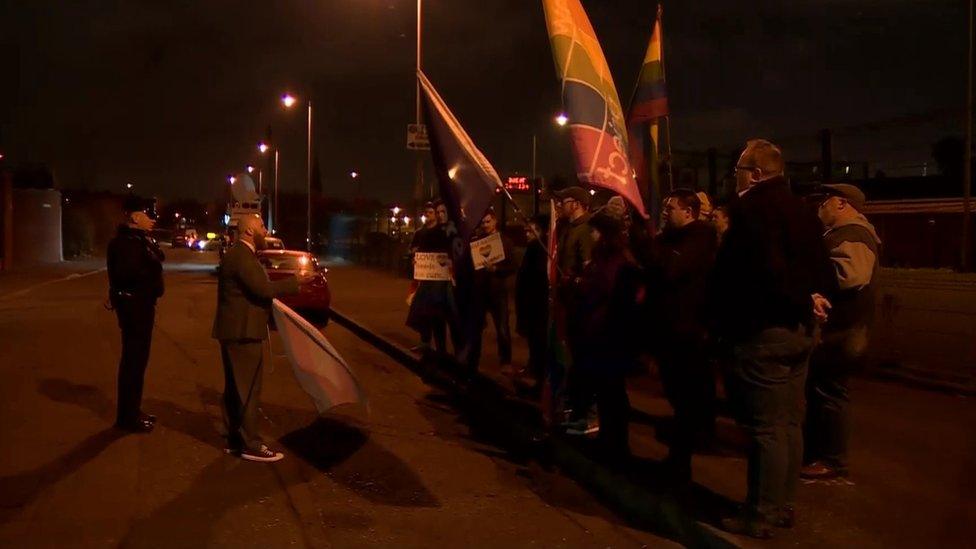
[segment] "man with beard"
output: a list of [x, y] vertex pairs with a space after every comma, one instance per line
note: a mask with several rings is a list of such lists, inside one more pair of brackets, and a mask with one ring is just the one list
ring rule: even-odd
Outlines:
[[255, 214], [241, 217], [238, 223], [238, 239], [221, 260], [218, 284], [217, 307], [212, 336], [220, 342], [225, 379], [224, 406], [228, 443], [227, 452], [249, 461], [272, 462], [284, 458], [283, 454], [269, 449], [263, 442], [257, 431], [257, 410], [259, 405], [264, 355], [264, 342], [267, 338], [271, 302], [276, 296], [298, 293], [300, 284], [315, 276], [312, 272], [303, 272], [295, 277], [271, 282], [255, 252], [264, 248], [267, 231], [261, 218]]

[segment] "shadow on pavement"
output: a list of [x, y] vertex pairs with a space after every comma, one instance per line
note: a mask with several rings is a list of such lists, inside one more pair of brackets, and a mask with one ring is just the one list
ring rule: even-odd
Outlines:
[[52, 461], [28, 471], [0, 478], [0, 524], [8, 522], [34, 500], [41, 492], [70, 475], [103, 452], [106, 448], [125, 434], [111, 426], [89, 436], [66, 453]]
[[292, 453], [319, 471], [324, 472], [334, 481], [374, 504], [402, 507], [416, 507], [435, 508], [440, 506], [438, 501], [425, 487], [418, 476], [397, 457], [378, 444], [369, 439], [367, 434], [358, 428], [330, 418], [320, 418], [312, 424], [283, 436], [279, 440]]
[[[264, 403], [261, 410], [279, 433], [285, 433], [279, 440], [303, 465], [301, 474], [281, 474], [278, 481], [286, 486], [306, 482], [317, 473], [326, 473], [329, 478], [370, 502], [397, 507], [438, 507], [439, 503], [410, 468], [392, 453], [370, 439], [367, 433], [357, 427], [332, 418], [315, 418], [312, 423], [303, 425], [314, 414], [306, 410]], [[254, 498], [270, 495], [266, 483], [255, 482], [255, 472], [261, 466], [223, 457], [205, 468], [186, 492], [136, 524], [130, 532], [130, 542], [136, 546], [138, 539], [165, 539], [153, 536], [166, 534], [176, 524], [185, 525], [185, 530], [204, 537], [187, 539], [207, 539], [210, 523], [231, 508], [239, 506]], [[56, 482], [94, 457], [112, 441], [125, 434], [111, 427], [93, 437], [65, 456], [37, 471], [0, 480], [0, 487], [8, 486], [25, 494], [21, 499], [28, 501], [43, 488]], [[171, 402], [145, 398], [145, 409], [157, 415], [159, 428], [177, 431], [216, 449], [223, 449], [223, 439], [217, 427], [219, 422], [208, 413], [189, 410]], [[114, 404], [98, 387], [50, 378], [40, 381], [38, 392], [57, 402], [73, 404], [91, 411], [109, 423], [114, 420]], [[212, 388], [200, 387], [199, 396], [205, 405], [220, 406], [221, 394]], [[51, 477], [47, 472], [65, 469], [64, 473], [40, 484], [33, 479]]]

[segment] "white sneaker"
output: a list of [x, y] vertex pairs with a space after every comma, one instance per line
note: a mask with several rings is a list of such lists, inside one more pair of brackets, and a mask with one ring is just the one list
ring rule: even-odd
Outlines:
[[241, 458], [245, 460], [259, 462], [276, 462], [284, 458], [284, 454], [281, 452], [276, 452], [269, 449], [266, 445], [262, 445], [259, 450], [243, 450], [240, 455]]

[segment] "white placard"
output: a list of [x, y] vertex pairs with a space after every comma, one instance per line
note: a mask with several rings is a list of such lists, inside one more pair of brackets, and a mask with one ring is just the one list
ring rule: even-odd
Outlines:
[[480, 270], [488, 266], [497, 264], [505, 259], [505, 254], [500, 232], [496, 232], [486, 237], [475, 241], [471, 242], [471, 254], [475, 269]]
[[451, 261], [446, 253], [427, 253], [419, 252], [414, 254], [414, 279], [420, 281], [447, 281], [451, 280]]

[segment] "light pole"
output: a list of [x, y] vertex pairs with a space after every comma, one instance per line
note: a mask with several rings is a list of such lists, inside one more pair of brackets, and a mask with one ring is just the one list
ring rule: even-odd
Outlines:
[[[312, 122], [312, 104], [311, 99], [307, 99], [307, 153], [306, 164], [307, 186], [306, 223], [306, 250], [311, 252], [311, 201], [312, 157], [312, 133], [313, 129]], [[285, 93], [281, 99], [283, 105], [287, 108], [291, 108], [297, 103], [297, 99], [289, 93]]]
[[[268, 228], [274, 234], [274, 224], [277, 220], [277, 205], [278, 159], [278, 150], [276, 146], [274, 153], [273, 182], [273, 197], [272, 204], [269, 208], [268, 215], [269, 217]], [[266, 155], [271, 147], [263, 141], [258, 143], [257, 149], [261, 155]], [[261, 185], [260, 180], [263, 173], [263, 168], [259, 173], [259, 185]]]
[[967, 83], [966, 112], [965, 129], [966, 133], [963, 172], [964, 176], [963, 187], [963, 223], [962, 246], [962, 268], [964, 272], [970, 270], [971, 260], [971, 191], [973, 152], [973, 101], [974, 23], [973, 19], [974, 13], [974, 0], [969, 1], [969, 13], [968, 60]]
[[[415, 123], [418, 127], [422, 123], [421, 100], [421, 90], [419, 78], [419, 74], [422, 68], [422, 8], [423, 0], [417, 0], [416, 37], [416, 72], [418, 76], [416, 79], [416, 110]], [[415, 198], [423, 198], [424, 191], [423, 158], [421, 151], [416, 151], [416, 167]]]

